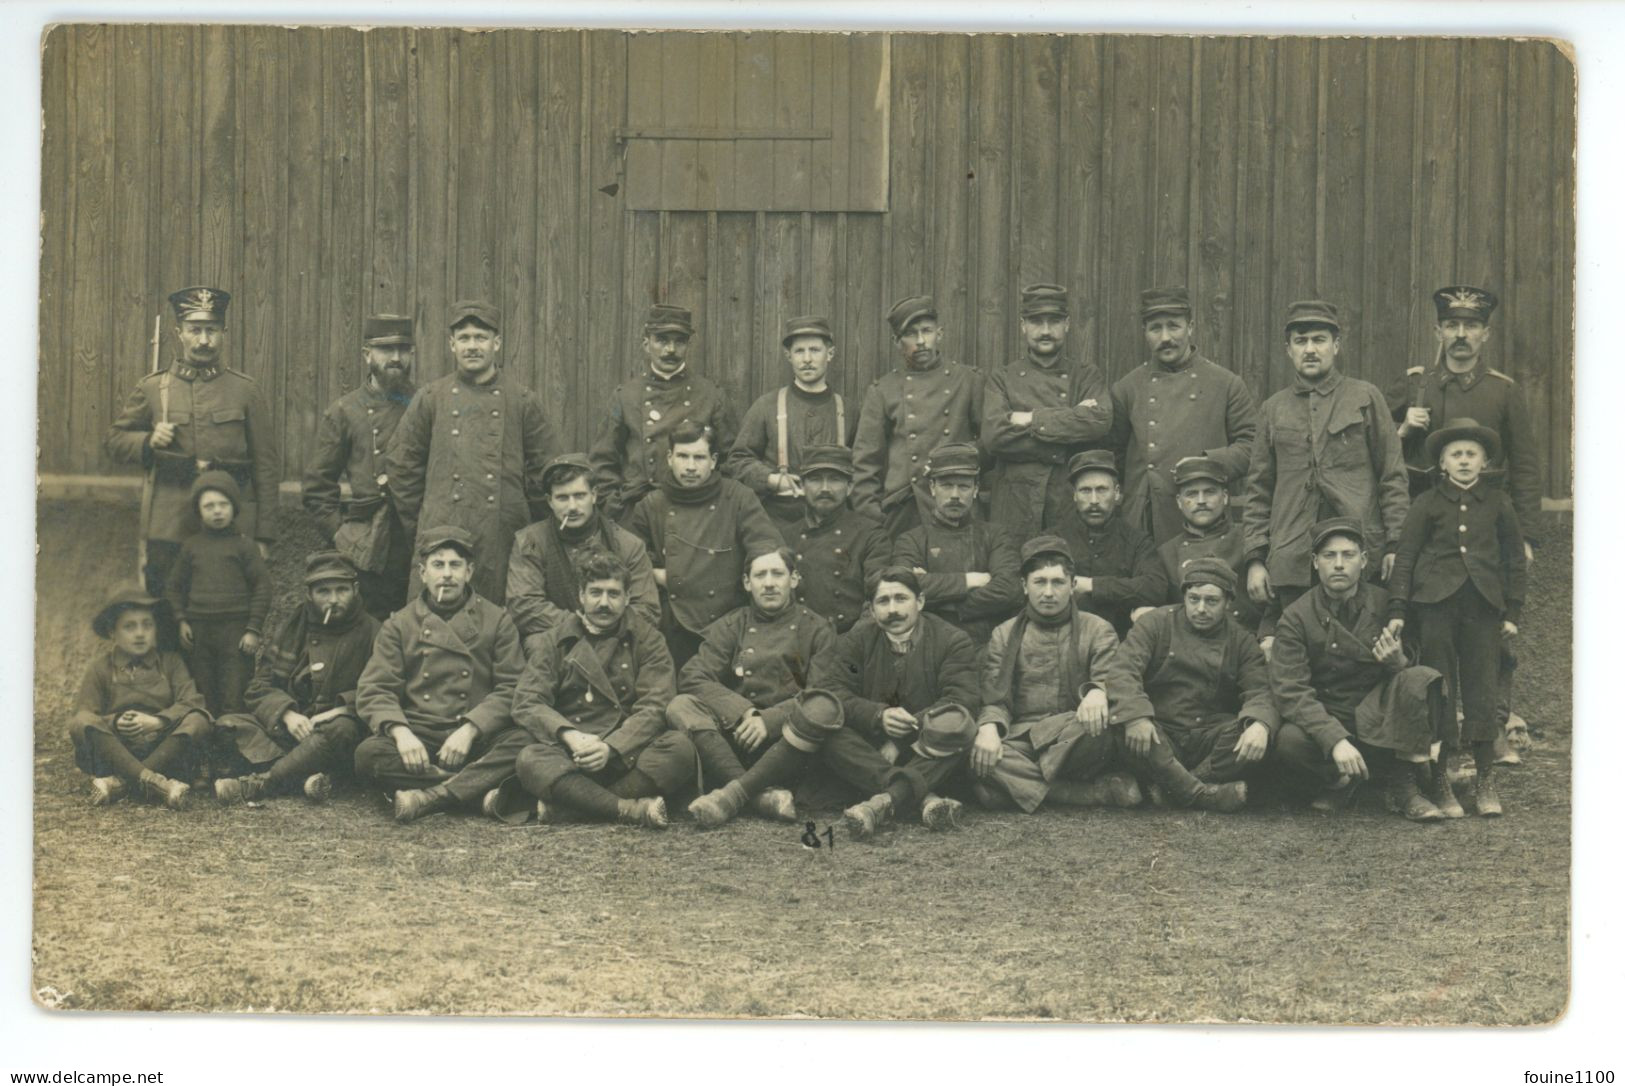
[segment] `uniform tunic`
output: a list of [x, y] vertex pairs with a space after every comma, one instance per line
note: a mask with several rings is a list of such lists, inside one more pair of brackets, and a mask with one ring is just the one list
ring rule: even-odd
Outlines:
[[[515, 537], [507, 574], [506, 606], [518, 629], [528, 658], [546, 631], [562, 623], [575, 612], [576, 606], [566, 607], [551, 598], [547, 575], [550, 541], [553, 537], [546, 522], [537, 522], [521, 530]], [[614, 524], [605, 523], [610, 540], [609, 550], [622, 560], [629, 574], [627, 589], [631, 608], [652, 623], [659, 623], [661, 613], [659, 591], [653, 576], [651, 563], [645, 544], [630, 532]], [[595, 532], [573, 546], [560, 537], [571, 557], [602, 542], [600, 535]]]
[[[85, 732], [95, 730], [117, 737], [138, 759], [148, 756], [164, 738], [179, 731], [197, 741], [208, 734], [211, 724], [202, 697], [179, 654], [154, 649], [141, 658], [133, 658], [113, 646], [92, 658], [83, 678], [68, 724], [78, 767], [93, 775], [105, 775], [106, 767], [99, 765]], [[130, 709], [160, 717], [163, 726], [144, 742], [127, 741], [117, 731], [115, 720]]]
[[912, 496], [929, 500], [924, 477], [931, 451], [943, 443], [976, 443], [983, 411], [984, 378], [980, 372], [960, 362], [945, 362], [923, 370], [906, 369], [889, 372], [876, 379], [866, 392], [853, 446], [854, 479], [852, 501], [855, 509], [878, 520]]
[[868, 612], [867, 580], [892, 562], [893, 543], [875, 522], [845, 506], [823, 523], [805, 516], [797, 533], [788, 542], [796, 558], [801, 580], [797, 594], [802, 602], [832, 622], [836, 633], [844, 633]]
[[1181, 605], [1161, 607], [1143, 616], [1124, 639], [1107, 670], [1105, 683], [1111, 702], [1111, 723], [1122, 726], [1149, 717], [1180, 744], [1186, 733], [1200, 733], [1232, 725], [1240, 718], [1261, 722], [1273, 733], [1279, 728], [1279, 717], [1271, 694], [1266, 662], [1254, 636], [1227, 618], [1211, 631], [1198, 631], [1188, 620]]
[[[1019, 545], [1001, 525], [984, 522], [973, 511], [960, 526], [945, 524], [935, 513], [897, 539], [893, 555], [894, 563], [927, 571], [921, 582], [927, 608], [963, 629], [978, 644], [984, 644], [994, 625], [1010, 617], [1022, 604]], [[966, 588], [966, 572], [988, 572], [992, 578], [988, 584], [975, 589]]]
[[1173, 466], [1185, 456], [1204, 455], [1219, 461], [1231, 478], [1233, 490], [1246, 471], [1256, 430], [1257, 403], [1241, 377], [1200, 355], [1193, 355], [1172, 370], [1153, 361], [1138, 366], [1112, 385], [1112, 447], [1123, 451], [1124, 470], [1122, 515], [1159, 543], [1178, 534], [1183, 521], [1174, 500]]
[[[107, 437], [105, 447], [112, 460], [154, 468], [147, 539], [177, 543], [199, 527], [190, 494], [193, 481], [202, 470], [217, 468], [231, 472], [243, 496], [235, 521], [244, 536], [268, 543], [275, 539], [275, 514], [281, 464], [271, 416], [255, 381], [247, 375], [225, 367], [199, 369], [176, 360], [165, 373], [147, 375], [138, 382], [126, 400]], [[150, 439], [155, 423], [166, 421], [176, 426], [174, 441], [164, 449], [151, 448]]]
[[658, 485], [669, 449], [668, 434], [685, 420], [712, 428], [719, 458], [726, 455], [735, 442], [735, 412], [729, 397], [715, 381], [691, 372], [686, 365], [669, 379], [649, 370], [620, 384], [611, 395], [610, 407], [592, 443], [589, 457], [593, 470], [593, 483], [605, 511], [612, 519], [621, 520], [627, 510]]
[[[404, 593], [410, 574], [411, 542], [378, 480], [387, 477], [386, 452], [411, 397], [392, 396], [374, 388], [370, 380], [334, 401], [323, 414], [302, 481], [302, 505], [336, 547], [365, 574], [386, 574], [400, 583], [390, 586], [392, 596]], [[349, 480], [349, 501], [342, 499], [341, 480]], [[364, 584], [369, 596], [378, 593], [370, 584]]]
[[1317, 521], [1331, 517], [1353, 517], [1364, 529], [1366, 550], [1377, 556], [1395, 547], [1410, 503], [1399, 439], [1387, 416], [1385, 400], [1375, 385], [1334, 371], [1314, 386], [1298, 380], [1271, 396], [1263, 406], [1247, 479], [1243, 519], [1248, 557], [1264, 558], [1273, 585], [1302, 588], [1312, 583], [1310, 530]]
[[706, 628], [700, 651], [683, 666], [678, 678], [678, 693], [695, 697], [721, 725], [732, 726], [752, 709], [761, 710], [770, 743], [778, 739], [791, 712], [793, 700], [808, 684], [814, 658], [833, 644], [836, 636], [828, 620], [802, 604], [794, 603], [775, 615], [765, 614], [752, 604], [729, 613]]
[[[1245, 586], [1249, 558], [1242, 525], [1226, 515], [1204, 530], [1185, 525], [1180, 535], [1161, 544], [1157, 549], [1159, 572], [1158, 585], [1151, 602], [1158, 605], [1181, 602], [1180, 590], [1185, 563], [1198, 558], [1215, 557], [1225, 561], [1237, 575], [1237, 586]], [[1258, 631], [1263, 614], [1243, 588], [1239, 587], [1230, 609], [1231, 617], [1249, 631]]]
[[[1072, 506], [1071, 487], [1066, 468], [1071, 457], [1080, 451], [1101, 446], [1111, 432], [1112, 402], [1104, 377], [1092, 362], [1057, 359], [1047, 366], [1027, 357], [992, 373], [987, 382], [981, 426], [982, 439], [996, 463], [989, 483], [992, 521], [1007, 527], [1017, 539], [1027, 539], [1052, 526]], [[1010, 422], [1011, 412], [1033, 412], [1031, 424], [1017, 427]]]
[[[508, 560], [514, 534], [547, 509], [540, 474], [553, 449], [549, 427], [537, 397], [509, 370], [498, 370], [495, 379], [476, 385], [455, 372], [422, 387], [406, 409], [386, 454], [389, 482], [404, 528], [416, 542], [422, 531], [446, 525], [462, 527], [474, 537], [475, 547], [473, 589], [490, 603], [504, 603]], [[419, 583], [414, 569], [413, 593]]]
[[[1488, 466], [1506, 473], [1505, 483], [1526, 539], [1538, 543], [1541, 520], [1541, 453], [1525, 398], [1514, 379], [1481, 363], [1466, 373], [1457, 375], [1441, 364], [1430, 369], [1413, 367], [1387, 391], [1386, 398], [1395, 422], [1402, 422], [1409, 406], [1429, 407], [1431, 426], [1438, 427], [1455, 418], [1470, 418], [1498, 433], [1502, 455]], [[1403, 454], [1412, 475], [1411, 493], [1415, 496], [1428, 488], [1437, 464], [1428, 462], [1425, 453], [1426, 432], [1416, 432], [1403, 439]]]
[[[803, 500], [778, 496], [768, 482], [769, 475], [779, 472], [778, 405], [781, 389], [762, 395], [746, 412], [724, 464], [726, 474], [755, 491], [765, 510], [785, 532], [787, 545], [793, 527], [803, 514]], [[794, 383], [785, 387], [786, 415], [785, 421], [787, 470], [799, 477], [805, 448], [812, 445], [840, 445], [850, 448], [857, 428], [857, 405], [842, 400], [842, 428], [837, 428], [836, 393], [828, 389], [818, 393], [807, 392]]]
[[1157, 552], [1150, 538], [1127, 521], [1119, 508], [1100, 528], [1092, 528], [1074, 508], [1055, 526], [1055, 531], [1067, 542], [1076, 566], [1076, 575], [1092, 578], [1093, 592], [1076, 598], [1080, 608], [1105, 618], [1122, 638], [1131, 626], [1131, 612], [1137, 607], [1154, 605], [1162, 601], [1159, 595], [1162, 577]]

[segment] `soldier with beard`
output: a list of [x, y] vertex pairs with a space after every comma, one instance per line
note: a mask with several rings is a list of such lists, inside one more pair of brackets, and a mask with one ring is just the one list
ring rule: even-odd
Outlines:
[[[366, 381], [328, 406], [318, 426], [314, 448], [305, 470], [302, 486], [303, 505], [338, 551], [356, 566], [359, 578], [360, 597], [369, 613], [381, 620], [405, 604], [411, 564], [411, 542], [388, 495], [384, 454], [414, 393], [413, 375], [414, 333], [411, 317], [383, 314], [367, 317], [363, 330], [363, 356], [367, 369]], [[348, 480], [350, 497], [343, 500], [340, 482]]]
[[805, 513], [798, 530], [788, 541], [802, 572], [799, 594], [803, 602], [833, 623], [836, 633], [845, 633], [867, 612], [866, 583], [891, 561], [892, 542], [875, 522], [853, 510], [849, 503], [853, 471], [851, 450], [837, 445], [822, 445], [805, 449], [802, 472]]

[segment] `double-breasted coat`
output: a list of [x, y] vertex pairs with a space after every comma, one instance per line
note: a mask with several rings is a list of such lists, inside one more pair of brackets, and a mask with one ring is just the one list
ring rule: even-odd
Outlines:
[[[386, 453], [410, 399], [381, 392], [368, 382], [338, 398], [324, 411], [302, 481], [302, 505], [336, 547], [360, 568], [375, 573], [382, 572], [391, 549], [404, 550], [410, 542], [394, 538], [405, 530], [386, 497], [387, 476]], [[350, 492], [347, 502], [342, 496], [342, 481], [348, 480]], [[346, 522], [357, 525], [353, 533], [341, 530]]]
[[601, 508], [611, 519], [622, 520], [627, 511], [658, 485], [669, 449], [668, 434], [686, 420], [711, 428], [720, 463], [735, 443], [737, 416], [729, 396], [718, 383], [685, 367], [667, 378], [646, 367], [642, 373], [619, 384], [611, 395], [609, 410], [601, 422], [588, 453]]
[[667, 729], [665, 708], [675, 695], [673, 660], [658, 629], [628, 609], [617, 628], [593, 638], [577, 615], [546, 632], [519, 682], [514, 701], [514, 721], [539, 742], [559, 743], [559, 732], [569, 727], [601, 738], [629, 765], [641, 750]]
[[913, 496], [930, 500], [924, 481], [931, 451], [945, 443], [976, 443], [983, 414], [984, 377], [978, 370], [963, 363], [949, 361], [922, 370], [902, 369], [885, 373], [874, 381], [866, 392], [853, 445], [854, 478], [851, 503], [860, 512], [878, 520]]
[[808, 686], [814, 658], [833, 644], [836, 636], [828, 620], [801, 603], [793, 603], [778, 614], [765, 614], [752, 604], [734, 610], [706, 628], [699, 651], [680, 670], [677, 689], [698, 699], [720, 722], [731, 726], [753, 708], [761, 710], [770, 741], [778, 739], [790, 714], [793, 699]]
[[843, 705], [846, 726], [877, 748], [887, 740], [881, 720], [886, 707], [901, 707], [918, 716], [924, 710], [945, 702], [959, 703], [974, 714], [980, 709], [981, 697], [976, 647], [968, 635], [943, 618], [922, 612], [905, 655], [896, 654], [884, 629], [872, 621], [861, 622], [836, 639], [832, 647], [815, 659], [812, 685], [835, 693]]
[[796, 558], [801, 579], [798, 593], [801, 601], [831, 621], [837, 633], [844, 633], [868, 612], [867, 580], [892, 562], [893, 543], [881, 527], [871, 519], [845, 507], [826, 521], [816, 522], [806, 518], [787, 541]]
[[[989, 479], [992, 520], [1008, 527], [1018, 540], [1028, 539], [1054, 524], [1073, 505], [1066, 465], [1075, 453], [1102, 445], [1112, 430], [1112, 400], [1104, 377], [1092, 362], [1061, 358], [1048, 367], [1028, 357], [995, 371], [987, 380], [980, 428], [982, 440], [996, 462]], [[1010, 422], [1012, 412], [1033, 412], [1032, 422], [1019, 427]]]

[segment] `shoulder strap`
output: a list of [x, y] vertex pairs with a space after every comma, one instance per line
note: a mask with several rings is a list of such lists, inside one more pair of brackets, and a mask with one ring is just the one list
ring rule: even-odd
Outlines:
[[778, 390], [776, 419], [777, 431], [777, 459], [779, 472], [784, 474], [788, 469], [787, 427], [788, 407], [788, 386], [783, 386]]

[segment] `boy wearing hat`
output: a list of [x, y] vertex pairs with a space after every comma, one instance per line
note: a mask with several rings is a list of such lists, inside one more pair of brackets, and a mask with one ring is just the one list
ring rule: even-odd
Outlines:
[[176, 810], [188, 803], [194, 763], [212, 727], [202, 697], [179, 655], [159, 649], [160, 629], [171, 621], [166, 605], [135, 584], [117, 589], [91, 623], [97, 636], [111, 642], [107, 651], [94, 657], [86, 669], [68, 724], [77, 766], [91, 776], [91, 801], [94, 806], [108, 805], [135, 791]]
[[965, 765], [976, 730], [975, 713], [980, 706], [976, 647], [965, 633], [938, 616], [926, 613], [921, 578], [907, 566], [895, 565], [880, 572], [869, 586], [873, 622], [858, 623], [814, 660], [812, 685], [833, 692], [842, 702], [844, 726], [825, 741], [821, 759], [832, 774], [870, 797], [845, 811], [846, 827], [855, 839], [865, 839], [902, 812], [918, 807], [922, 823], [937, 831], [957, 826], [960, 804], [935, 793]]
[[932, 450], [943, 443], [975, 443], [983, 413], [984, 378], [977, 368], [942, 359], [943, 326], [939, 321], [936, 304], [930, 296], [912, 296], [895, 303], [886, 317], [904, 368], [877, 377], [866, 393], [853, 446], [855, 508], [883, 522], [889, 537], [895, 539], [922, 520], [929, 501], [925, 473]]
[[1122, 516], [1120, 477], [1113, 455], [1107, 450], [1089, 450], [1075, 454], [1067, 467], [1073, 490], [1073, 509], [1062, 517], [1054, 532], [1066, 542], [1075, 564], [1074, 588], [1076, 605], [1111, 622], [1119, 638], [1127, 634], [1134, 610], [1160, 603], [1158, 556], [1150, 538]]
[[931, 454], [927, 470], [931, 502], [923, 522], [897, 538], [892, 561], [912, 568], [919, 577], [932, 613], [940, 615], [970, 635], [975, 643], [984, 644], [994, 625], [1009, 617], [1020, 607], [1019, 544], [1002, 525], [985, 522], [976, 511], [980, 455], [972, 444], [949, 443], [938, 446]]
[[611, 394], [609, 409], [588, 452], [594, 471], [594, 484], [607, 515], [623, 524], [643, 497], [657, 488], [672, 431], [688, 422], [713, 432], [717, 449], [730, 450], [736, 434], [736, 416], [729, 394], [712, 379], [693, 372], [685, 361], [694, 331], [690, 309], [657, 303], [649, 308], [642, 330], [642, 373], [621, 383]]
[[198, 477], [191, 492], [201, 529], [183, 542], [170, 573], [165, 598], [179, 625], [180, 644], [187, 652], [188, 668], [204, 695], [211, 715], [243, 711], [243, 697], [270, 604], [272, 575], [256, 544], [242, 537], [235, 524], [241, 500], [234, 478], [224, 471], [208, 471]]
[[[1476, 806], [1479, 815], [1498, 816], [1503, 809], [1493, 778], [1495, 740], [1500, 731], [1496, 716], [1496, 682], [1503, 640], [1514, 638], [1526, 588], [1525, 539], [1510, 496], [1486, 483], [1481, 472], [1500, 453], [1497, 433], [1469, 418], [1450, 420], [1426, 438], [1426, 452], [1442, 471], [1434, 488], [1415, 498], [1403, 529], [1389, 586], [1389, 631], [1396, 635], [1404, 628], [1407, 609], [1420, 629], [1413, 630], [1423, 663], [1449, 677], [1450, 710], [1447, 720], [1454, 720], [1458, 701], [1462, 711], [1461, 738], [1470, 744], [1477, 771]], [[1461, 809], [1450, 789], [1446, 762], [1458, 743], [1453, 728], [1448, 728], [1435, 778], [1435, 801], [1448, 817], [1459, 817]]]
[[827, 371], [836, 354], [828, 319], [817, 315], [787, 319], [781, 341], [794, 381], [760, 397], [746, 413], [723, 466], [726, 473], [752, 489], [789, 544], [803, 519], [805, 484], [803, 476], [806, 451], [811, 445], [851, 446], [857, 423], [856, 411], [848, 413], [846, 400], [828, 386]]
[[144, 575], [150, 594], [163, 596], [170, 568], [185, 538], [198, 524], [190, 497], [192, 484], [201, 473], [214, 469], [229, 471], [240, 489], [238, 524], [244, 536], [257, 541], [262, 557], [275, 537], [275, 511], [280, 461], [274, 425], [260, 390], [251, 377], [221, 364], [230, 294], [214, 287], [187, 287], [170, 294], [179, 353], [165, 370], [141, 378], [126, 400], [105, 441], [106, 452], [115, 462], [140, 464], [148, 475], [142, 498], [141, 530], [145, 548]]
[[318, 551], [306, 557], [304, 578], [305, 600], [292, 612], [261, 656], [245, 697], [247, 713], [225, 715], [216, 721], [216, 732], [230, 744], [246, 773], [215, 780], [215, 796], [223, 803], [243, 802], [300, 790], [312, 802], [324, 802], [331, 793], [331, 775], [349, 772], [355, 749], [366, 732], [356, 712], [356, 686], [370, 655], [379, 623], [365, 609], [358, 587], [358, 572], [348, 558], [336, 551]]
[[[357, 567], [362, 605], [380, 621], [405, 604], [411, 564], [412, 545], [389, 498], [385, 452], [415, 391], [413, 380], [414, 329], [411, 317], [388, 314], [367, 316], [363, 328], [363, 357], [367, 376], [362, 384], [334, 401], [323, 414], [302, 482], [302, 503], [334, 547]], [[349, 481], [350, 498], [342, 498], [341, 483]]]
[[[386, 451], [387, 484], [403, 525], [421, 554], [425, 530], [450, 525], [465, 528], [481, 557], [472, 589], [497, 606], [505, 602], [505, 582], [513, 536], [546, 505], [540, 475], [554, 448], [542, 405], [523, 377], [500, 364], [502, 312], [488, 301], [464, 300], [451, 305], [448, 343], [456, 364], [455, 371], [420, 388], [409, 404]], [[414, 568], [408, 593], [414, 597], [421, 585]]]
[[1387, 578], [1409, 502], [1400, 444], [1387, 419], [1387, 403], [1375, 385], [1340, 373], [1337, 364], [1342, 332], [1336, 305], [1312, 299], [1291, 303], [1285, 321], [1286, 352], [1295, 372], [1293, 383], [1272, 395], [1263, 406], [1247, 479], [1243, 520], [1247, 548], [1246, 595], [1260, 609], [1277, 599], [1285, 608], [1311, 585], [1310, 529], [1317, 522], [1336, 515], [1359, 519], [1367, 546], [1381, 556], [1380, 577]]
[[1368, 560], [1361, 519], [1339, 516], [1315, 524], [1310, 541], [1317, 584], [1287, 607], [1279, 622], [1269, 666], [1270, 683], [1283, 721], [1276, 738], [1278, 771], [1293, 785], [1308, 784], [1316, 794], [1311, 806], [1329, 813], [1343, 808], [1361, 781], [1386, 776], [1389, 808], [1414, 821], [1435, 821], [1445, 816], [1422, 792], [1433, 744], [1437, 741], [1443, 714], [1442, 676], [1433, 668], [1414, 666], [1399, 637], [1385, 627], [1390, 599], [1388, 592], [1364, 578]]
[[564, 622], [579, 606], [580, 587], [575, 574], [575, 559], [590, 548], [600, 548], [619, 557], [628, 569], [632, 608], [648, 621], [660, 623], [660, 598], [646, 546], [635, 535], [609, 520], [597, 507], [590, 462], [583, 453], [565, 453], [551, 459], [541, 473], [550, 514], [521, 530], [515, 537], [507, 574], [507, 608], [519, 631], [528, 657], [546, 631]]
[[657, 629], [628, 608], [628, 573], [623, 563], [607, 551], [592, 549], [577, 557], [577, 579], [581, 587], [578, 611], [545, 633], [527, 666], [514, 699], [514, 718], [527, 742], [516, 764], [519, 785], [536, 800], [535, 809], [542, 822], [557, 821], [567, 813], [594, 821], [616, 821], [658, 829], [668, 825], [666, 799], [694, 785], [697, 755], [687, 735], [668, 728], [664, 709], [675, 695], [673, 661]]
[[1107, 443], [1124, 457], [1124, 513], [1129, 521], [1159, 544], [1178, 535], [1181, 523], [1175, 502], [1172, 469], [1181, 458], [1192, 455], [1210, 456], [1221, 464], [1233, 484], [1245, 474], [1256, 429], [1257, 409], [1253, 395], [1240, 376], [1203, 357], [1197, 352], [1192, 303], [1184, 287], [1154, 288], [1142, 292], [1140, 318], [1151, 358], [1119, 379], [1112, 387], [1112, 436]]
[[750, 602], [708, 625], [699, 652], [683, 666], [678, 678], [678, 695], [665, 710], [668, 723], [688, 736], [698, 752], [707, 793], [689, 807], [704, 826], [721, 825], [754, 799], [754, 810], [771, 820], [796, 821], [795, 806], [787, 786], [798, 780], [825, 737], [814, 721], [839, 723], [837, 714], [802, 719], [803, 730], [790, 726], [808, 681], [813, 659], [831, 645], [836, 637], [829, 621], [795, 600], [800, 578], [792, 553], [781, 547], [752, 554], [745, 565], [744, 584]]
[[1108, 621], [1073, 607], [1072, 584], [1075, 569], [1064, 539], [1045, 534], [1023, 544], [1021, 574], [1027, 604], [1022, 613], [994, 629], [981, 668], [982, 706], [970, 759], [975, 797], [986, 807], [1034, 811], [1043, 803], [1083, 806], [1134, 806], [1141, 798], [1132, 775], [1106, 772], [1114, 762], [1113, 740], [1107, 729], [1108, 701], [1102, 679], [1118, 641]]
[[1055, 524], [1072, 505], [1066, 467], [1071, 457], [1086, 446], [1103, 443], [1111, 431], [1111, 398], [1104, 378], [1093, 362], [1066, 357], [1065, 345], [1069, 328], [1069, 302], [1067, 288], [1051, 284], [1037, 284], [1022, 288], [1020, 328], [1025, 348], [1024, 356], [988, 377], [981, 432], [994, 461], [990, 520], [1006, 526], [1017, 539], [1026, 539]]
[[1222, 559], [1201, 557], [1186, 564], [1181, 574], [1181, 603], [1154, 609], [1136, 622], [1107, 667], [1105, 683], [1111, 702], [1111, 722], [1120, 727], [1127, 755], [1175, 805], [1234, 812], [1245, 806], [1246, 786], [1244, 779], [1261, 765], [1280, 722], [1270, 691], [1266, 663], [1254, 636], [1229, 617], [1237, 586], [1234, 571]]
[[851, 449], [836, 445], [818, 445], [805, 450], [802, 470], [804, 514], [798, 526], [787, 538], [802, 574], [798, 597], [814, 611], [831, 621], [836, 633], [844, 633], [867, 612], [866, 582], [892, 561], [892, 542], [876, 522], [855, 512], [848, 502], [853, 474]]
[[517, 629], [502, 607], [480, 596], [473, 587], [477, 574], [475, 541], [469, 530], [445, 524], [421, 531], [416, 579], [423, 584], [414, 599], [382, 623], [356, 689], [356, 710], [372, 734], [356, 747], [354, 761], [357, 778], [393, 794], [394, 819], [407, 823], [430, 813], [457, 808], [480, 810], [500, 818], [498, 788], [513, 776], [515, 756], [530, 740], [523, 730], [514, 728], [510, 713], [514, 689], [525, 664]]
[[[1175, 465], [1176, 500], [1183, 520], [1182, 533], [1158, 546], [1159, 584], [1155, 597], [1158, 604], [1179, 603], [1183, 566], [1192, 559], [1214, 557], [1227, 562], [1241, 584], [1248, 565], [1243, 529], [1238, 519], [1229, 517], [1230, 495], [1226, 487], [1227, 473], [1218, 462], [1208, 457], [1187, 457]], [[1243, 591], [1231, 601], [1231, 616], [1246, 629], [1257, 632], [1264, 617], [1262, 609]], [[1269, 649], [1267, 636], [1263, 645], [1267, 658]]]

